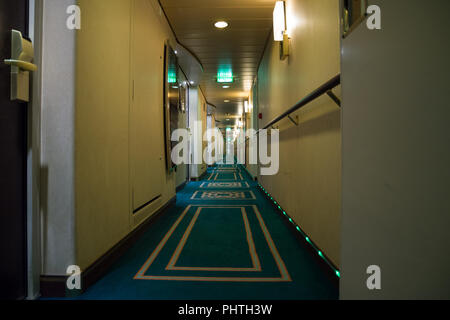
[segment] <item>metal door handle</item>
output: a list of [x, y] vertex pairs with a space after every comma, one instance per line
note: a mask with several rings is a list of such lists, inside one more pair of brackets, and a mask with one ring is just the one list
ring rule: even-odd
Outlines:
[[5, 59], [4, 62], [5, 64], [18, 67], [19, 68], [26, 71], [30, 71], [33, 72], [38, 70], [36, 69], [38, 69], [36, 65], [29, 62], [19, 60], [9, 59]]

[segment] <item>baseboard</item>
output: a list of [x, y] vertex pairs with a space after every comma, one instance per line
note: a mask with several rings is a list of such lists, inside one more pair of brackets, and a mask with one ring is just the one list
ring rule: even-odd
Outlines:
[[241, 166], [248, 175], [250, 178], [252, 180], [257, 182], [258, 181], [258, 177], [257, 176], [253, 176], [249, 171], [245, 165], [241, 165]]
[[40, 279], [40, 289], [41, 297], [65, 297], [66, 295], [66, 283], [67, 277], [65, 276], [41, 276]]
[[[165, 210], [176, 202], [176, 196], [175, 196], [144, 222], [129, 234], [112, 248], [85, 270], [82, 273], [81, 279], [82, 287], [82, 293], [104, 276], [112, 265], [127, 251], [156, 220]], [[55, 298], [71, 296], [75, 293], [66, 291], [66, 276], [41, 276], [40, 280], [41, 296], [44, 297], [55, 297]]]
[[176, 192], [179, 192], [180, 191], [186, 186], [187, 182], [186, 180], [185, 182], [184, 182], [176, 188]]
[[[318, 263], [326, 275], [337, 288], [339, 287], [340, 276], [338, 277], [335, 272], [339, 269], [332, 262], [322, 249], [319, 248], [314, 242], [308, 234], [309, 242], [305, 240], [304, 231], [299, 232], [298, 226], [300, 229], [300, 226], [296, 225], [294, 219], [286, 213], [281, 215], [285, 224], [292, 232], [296, 237], [301, 245], [305, 246], [304, 247]], [[258, 189], [259, 189], [261, 193], [266, 199], [270, 201], [272, 206], [277, 210], [281, 212], [287, 212], [282, 209], [278, 209], [281, 207], [277, 200], [275, 205], [275, 200], [271, 195], [267, 195], [263, 190], [260, 184]], [[319, 249], [323, 258], [322, 258], [316, 253]]]
[[191, 181], [199, 181], [203, 179], [208, 173], [206, 170], [200, 177], [192, 178], [191, 177]]

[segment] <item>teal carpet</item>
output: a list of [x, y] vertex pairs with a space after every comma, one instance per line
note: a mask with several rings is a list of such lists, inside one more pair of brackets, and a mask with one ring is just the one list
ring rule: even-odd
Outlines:
[[239, 167], [233, 165], [210, 168], [202, 181], [189, 183], [177, 195], [176, 205], [171, 207], [158, 218], [128, 252], [122, 256], [106, 275], [77, 299], [159, 299], [214, 300], [218, 299], [237, 300], [252, 300], [256, 299], [287, 300], [338, 299], [338, 289], [320, 265], [320, 261], [311, 254], [259, 190], [246, 172]]

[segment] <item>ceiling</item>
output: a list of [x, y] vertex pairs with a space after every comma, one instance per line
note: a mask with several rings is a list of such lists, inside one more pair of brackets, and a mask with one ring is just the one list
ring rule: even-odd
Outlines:
[[[233, 126], [239, 116], [239, 112], [243, 107], [243, 101], [248, 98], [266, 42], [272, 30], [272, 19], [275, 0], [160, 0], [161, 5], [166, 14], [179, 42], [198, 58], [204, 70], [200, 84], [208, 102], [216, 107], [216, 119], [221, 122], [217, 126]], [[231, 67], [236, 81], [226, 90], [216, 81], [218, 70], [224, 67]], [[215, 28], [214, 23], [222, 20], [228, 22], [229, 26], [224, 29]], [[227, 99], [231, 102], [223, 102]]]

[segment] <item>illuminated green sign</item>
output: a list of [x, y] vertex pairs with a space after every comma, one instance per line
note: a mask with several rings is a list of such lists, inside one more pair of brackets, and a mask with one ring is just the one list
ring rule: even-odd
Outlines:
[[175, 70], [171, 69], [169, 69], [168, 74], [168, 83], [176, 83], [177, 81], [177, 75]]
[[219, 69], [218, 73], [217, 74], [217, 82], [220, 83], [232, 83], [234, 80], [233, 73], [230, 67], [226, 69]]

